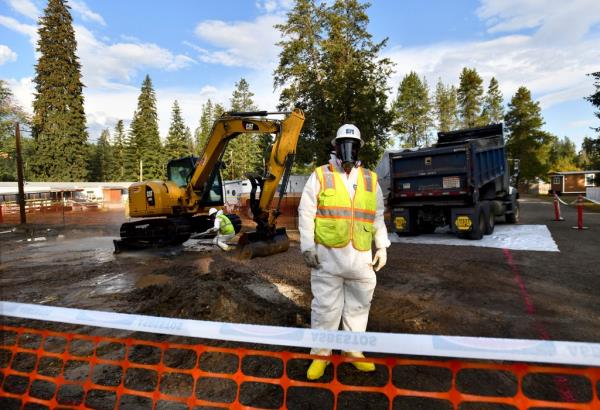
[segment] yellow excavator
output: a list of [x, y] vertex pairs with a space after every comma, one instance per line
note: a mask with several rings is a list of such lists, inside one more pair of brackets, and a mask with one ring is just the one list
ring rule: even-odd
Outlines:
[[[234, 138], [250, 133], [273, 134], [275, 138], [265, 156], [264, 173], [247, 175], [251, 182], [250, 207], [256, 227], [255, 231], [243, 233], [238, 241], [239, 255], [243, 258], [266, 256], [286, 251], [290, 245], [285, 228], [276, 228], [276, 220], [280, 213], [280, 204], [285, 192], [295, 155], [299, 135], [304, 122], [303, 110], [296, 108], [288, 112], [227, 112], [215, 121], [201, 157], [187, 157], [171, 160], [167, 165], [167, 181], [145, 181], [132, 184], [129, 188], [129, 217], [141, 219], [125, 223], [120, 227], [121, 240], [115, 240], [115, 253], [127, 249], [139, 249], [181, 244], [191, 237], [212, 227], [212, 222], [207, 213], [209, 208], [224, 206], [222, 178], [220, 174], [223, 156], [228, 143]], [[229, 214], [237, 234], [242, 229], [239, 216]], [[280, 198], [275, 209], [271, 208], [271, 204], [278, 189]], [[258, 200], [255, 195], [260, 187]]]

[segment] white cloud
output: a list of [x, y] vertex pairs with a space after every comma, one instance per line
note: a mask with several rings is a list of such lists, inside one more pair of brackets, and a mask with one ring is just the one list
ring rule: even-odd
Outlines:
[[0, 25], [4, 26], [9, 29], [29, 37], [31, 44], [35, 47], [38, 38], [37, 27], [34, 25], [26, 24], [22, 23], [11, 17], [0, 15]]
[[258, 17], [252, 21], [244, 21], [228, 22], [220, 20], [208, 20], [200, 22], [195, 29], [195, 34], [216, 50], [210, 51], [199, 47], [195, 48], [199, 53], [200, 60], [209, 63], [252, 68], [257, 69], [262, 69], [267, 66], [271, 66], [278, 56], [278, 48], [276, 44], [280, 38], [279, 32], [273, 26], [284, 21], [282, 16], [273, 14], [266, 14]]
[[101, 15], [93, 11], [89, 8], [85, 2], [78, 0], [69, 0], [68, 4], [70, 5], [71, 9], [77, 13], [82, 19], [84, 21], [94, 22], [104, 26], [107, 24]]
[[525, 29], [537, 29], [534, 38], [540, 42], [571, 43], [581, 39], [592, 27], [600, 22], [600, 0], [572, 0], [568, 1], [558, 0], [482, 0], [482, 4], [477, 10], [478, 16], [487, 23], [489, 33], [513, 32]]
[[87, 87], [103, 87], [111, 89], [122, 89], [122, 82], [128, 82], [134, 74], [145, 68], [156, 68], [171, 71], [186, 67], [195, 62], [192, 58], [184, 55], [175, 55], [170, 51], [152, 43], [132, 42], [125, 42], [109, 44], [96, 38], [93, 33], [83, 26], [75, 25], [75, 32], [78, 45], [78, 53], [82, 66], [83, 80]]
[[35, 88], [31, 77], [25, 77], [18, 80], [16, 79], [8, 79], [7, 82], [10, 89], [13, 95], [18, 103], [27, 113], [31, 114], [33, 111], [32, 104], [34, 96]]
[[9, 62], [16, 61], [17, 57], [17, 54], [7, 46], [5, 45], [0, 44], [0, 65], [2, 65]]
[[7, 0], [7, 2], [14, 10], [23, 15], [30, 18], [36, 21], [40, 14], [40, 11], [34, 3], [30, 0]]
[[569, 47], [561, 47], [551, 44], [541, 45], [529, 36], [517, 35], [510, 35], [487, 41], [437, 44], [429, 46], [407, 48], [395, 47], [385, 54], [396, 63], [396, 72], [391, 83], [395, 90], [401, 79], [408, 71], [414, 71], [426, 77], [433, 88], [439, 77], [446, 83], [457, 84], [460, 72], [464, 66], [476, 68], [486, 81], [495, 76], [507, 101], [518, 87], [523, 85], [529, 88], [540, 101], [544, 109], [561, 102], [579, 98], [591, 93], [591, 84], [586, 74], [598, 68], [598, 53], [593, 40], [583, 41]]
[[263, 11], [267, 14], [282, 14], [286, 12], [293, 7], [294, 0], [261, 0], [256, 2], [256, 6], [259, 10]]

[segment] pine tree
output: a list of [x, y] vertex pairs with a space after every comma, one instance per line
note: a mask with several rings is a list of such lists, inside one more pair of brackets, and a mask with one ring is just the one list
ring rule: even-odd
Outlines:
[[108, 129], [104, 129], [101, 134], [96, 144], [91, 146], [92, 157], [91, 157], [89, 173], [92, 181], [102, 182], [107, 181], [112, 181], [112, 173], [114, 166], [114, 161], [112, 147], [110, 144], [110, 133]]
[[495, 124], [499, 123], [503, 120], [504, 114], [504, 110], [502, 105], [503, 101], [503, 97], [499, 89], [498, 81], [493, 77], [492, 77], [489, 84], [486, 96], [485, 96], [481, 119], [482, 125]]
[[[255, 172], [259, 161], [261, 157], [259, 152], [258, 139], [256, 134], [244, 134], [229, 142], [223, 157], [225, 168], [222, 175], [226, 179], [238, 179], [245, 178], [245, 174], [249, 172]], [[252, 98], [255, 95], [250, 91], [248, 82], [243, 78], [236, 84], [230, 101], [231, 107], [231, 111], [253, 111], [257, 109]]]
[[[589, 163], [589, 169], [593, 169], [595, 170], [600, 169], [600, 125], [597, 127], [590, 127], [599, 134], [595, 139], [586, 137], [584, 140], [582, 147], [583, 151], [588, 159]], [[594, 78], [595, 92], [589, 96], [584, 98], [593, 105], [596, 110], [594, 113], [597, 119], [600, 119], [600, 71], [588, 74]], [[596, 178], [597, 184], [600, 184], [600, 178]]]
[[[587, 75], [594, 77], [594, 82], [595, 92], [591, 95], [584, 98], [588, 101], [594, 106], [597, 111], [594, 112], [594, 115], [600, 120], [600, 71], [592, 73]], [[591, 128], [599, 133], [599, 145], [600, 143], [600, 125], [596, 128]]]
[[509, 134], [506, 146], [511, 158], [520, 160], [520, 175], [523, 180], [530, 181], [537, 177], [542, 177], [546, 175], [549, 169], [549, 161], [550, 145], [552, 141], [552, 136], [541, 129], [544, 124], [539, 103], [532, 100], [530, 91], [525, 87], [520, 87], [510, 101], [505, 119], [505, 123]]
[[435, 98], [434, 97], [435, 112], [437, 120], [437, 126], [438, 130], [443, 132], [455, 130], [458, 126], [457, 93], [455, 86], [445, 86], [441, 80], [439, 79], [436, 87]]
[[165, 146], [165, 150], [169, 159], [169, 160], [191, 155], [192, 153], [190, 148], [191, 144], [191, 136], [188, 135], [189, 131], [185, 124], [181, 115], [181, 111], [177, 100], [175, 100], [172, 109], [171, 122]]
[[132, 145], [135, 149], [137, 163], [135, 168], [139, 174], [140, 160], [142, 168], [142, 178], [145, 180], [158, 179], [165, 179], [165, 161], [166, 157], [163, 152], [158, 127], [158, 120], [156, 106], [156, 98], [150, 77], [147, 74], [142, 85], [137, 107], [131, 125], [131, 141]]
[[36, 91], [33, 106], [34, 111], [33, 122], [33, 135], [35, 143], [35, 154], [31, 160], [34, 177], [39, 180], [80, 181], [87, 179], [87, 138], [86, 121], [79, 60], [76, 54], [76, 42], [69, 7], [64, 0], [49, 0], [43, 16], [39, 20], [37, 51], [41, 54], [35, 67], [36, 73], [34, 80]]
[[[0, 79], [0, 181], [17, 181], [16, 160], [15, 124], [19, 123], [22, 129], [28, 126], [30, 122], [29, 117], [19, 105], [14, 101], [12, 93], [5, 81]], [[21, 147], [24, 159], [27, 160], [30, 156], [32, 145], [32, 140], [21, 133]]]
[[481, 125], [481, 120], [480, 116], [481, 112], [483, 93], [483, 81], [475, 69], [471, 69], [464, 67], [460, 75], [460, 84], [457, 93], [460, 113], [463, 127], [468, 128]]
[[134, 138], [131, 128], [125, 137], [124, 158], [124, 179], [127, 181], [138, 181], [140, 177], [140, 155], [137, 144]]
[[211, 132], [215, 117], [214, 112], [214, 107], [212, 102], [209, 98], [207, 102], [202, 105], [202, 111], [200, 119], [199, 125], [196, 129], [195, 134], [195, 139], [196, 147], [195, 151], [199, 156], [203, 152]]
[[566, 135], [562, 140], [553, 135], [549, 143], [550, 147], [549, 158], [549, 171], [553, 171], [557, 172], [562, 171], [573, 171], [578, 169], [578, 165], [577, 162], [578, 158], [575, 145]]
[[123, 120], [119, 120], [115, 126], [114, 135], [113, 158], [114, 158], [113, 167], [111, 174], [112, 176], [112, 180], [119, 181], [126, 181], [126, 169], [125, 165], [126, 157], [126, 139]]
[[298, 0], [287, 15], [287, 22], [277, 26], [282, 35], [280, 60], [274, 74], [274, 86], [281, 89], [280, 108], [285, 109], [298, 104], [306, 108], [306, 117], [297, 152], [297, 159], [300, 164], [323, 163], [328, 160], [331, 149], [330, 141], [335, 136], [337, 128], [344, 123], [353, 123], [359, 128], [365, 144], [361, 151], [361, 158], [368, 167], [376, 163], [388, 142], [387, 132], [392, 122], [392, 114], [387, 108], [387, 82], [391, 73], [391, 60], [379, 58], [380, 51], [385, 47], [387, 39], [375, 44], [367, 28], [369, 20], [366, 10], [370, 5], [354, 0], [341, 0], [317, 5], [314, 0]]
[[401, 138], [405, 147], [414, 147], [423, 146], [428, 144], [428, 131], [432, 123], [431, 111], [432, 107], [429, 97], [429, 91], [427, 83], [425, 79], [421, 80], [416, 73], [412, 71], [404, 77], [398, 88], [398, 94], [396, 99], [393, 104], [393, 109], [396, 119], [392, 127], [397, 132], [401, 134]]

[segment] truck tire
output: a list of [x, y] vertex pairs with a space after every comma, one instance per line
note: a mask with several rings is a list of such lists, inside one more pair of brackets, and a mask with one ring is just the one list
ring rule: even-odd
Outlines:
[[480, 209], [477, 222], [474, 226], [472, 230], [467, 234], [467, 238], [471, 240], [480, 240], [483, 236], [486, 229], [486, 221], [484, 209]]
[[513, 207], [513, 211], [514, 212], [505, 214], [505, 218], [506, 222], [511, 224], [515, 224], [519, 223], [520, 217], [520, 211], [518, 203]]
[[495, 228], [495, 213], [493, 207], [491, 205], [487, 207], [487, 212], [485, 215], [485, 228], [484, 233], [485, 235], [489, 235], [493, 233]]
[[419, 232], [417, 221], [418, 215], [418, 210], [416, 209], [409, 209], [408, 222], [408, 230], [405, 232], [396, 232], [396, 234], [400, 237], [412, 236], [416, 236], [420, 233]]

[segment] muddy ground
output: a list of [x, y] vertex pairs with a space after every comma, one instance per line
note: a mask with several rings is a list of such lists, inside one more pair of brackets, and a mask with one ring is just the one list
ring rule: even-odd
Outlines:
[[[5, 300], [171, 317], [284, 326], [308, 327], [310, 322], [310, 270], [304, 266], [297, 242], [293, 241], [288, 253], [244, 262], [204, 244], [135, 253], [113, 254], [112, 239], [118, 232], [118, 225], [63, 228], [57, 225], [47, 233], [42, 227], [27, 236], [1, 227], [0, 299]], [[586, 214], [587, 231], [574, 231], [575, 210], [562, 209], [567, 222], [551, 222], [552, 208], [547, 201], [531, 198], [522, 202], [522, 224], [547, 224], [561, 252], [510, 251], [515, 266], [507, 264], [507, 255], [501, 249], [435, 245], [393, 244], [388, 253], [388, 265], [378, 273], [378, 283], [372, 305], [368, 330], [372, 331], [600, 342], [600, 214]], [[124, 332], [18, 320], [2, 317], [3, 323], [112, 336], [129, 336]], [[353, 408], [379, 407], [376, 398], [368, 402], [340, 399], [338, 405]], [[580, 401], [591, 395], [593, 388], [573, 385], [571, 389]], [[155, 335], [135, 335], [135, 337], [190, 343], [199, 341]], [[548, 393], [539, 398], [557, 398], [551, 387], [539, 386]], [[515, 267], [526, 290], [516, 280]], [[290, 237], [297, 240], [297, 233], [291, 232]], [[226, 346], [236, 346], [232, 343], [219, 343]]]

